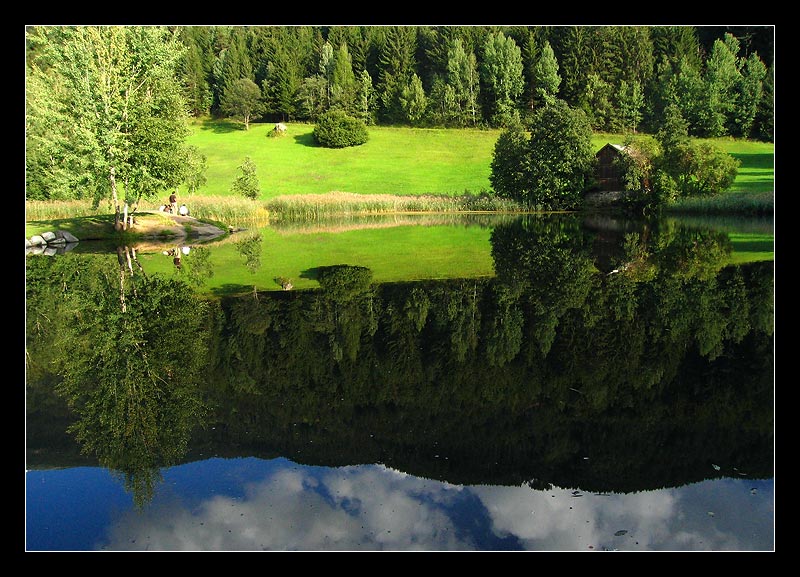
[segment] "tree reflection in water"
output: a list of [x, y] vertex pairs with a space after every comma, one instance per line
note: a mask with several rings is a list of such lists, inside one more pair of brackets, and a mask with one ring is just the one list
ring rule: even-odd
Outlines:
[[[29, 261], [28, 292], [28, 350], [37, 361], [29, 365], [29, 392], [48, 387], [45, 346], [57, 341], [56, 365], [64, 380], [55, 388], [70, 401], [78, 419], [69, 431], [105, 466], [136, 473], [200, 455], [286, 457], [309, 464], [334, 465], [380, 463], [411, 474], [462, 484], [529, 485], [536, 488], [581, 486], [584, 490], [630, 492], [688, 484], [716, 475], [709, 463], [730, 463], [754, 479], [773, 476], [773, 263], [722, 266], [731, 249], [726, 235], [660, 223], [590, 231], [575, 217], [530, 217], [495, 227], [491, 237], [495, 278], [373, 284], [369, 270], [356, 266], [324, 267], [310, 272], [320, 281], [320, 290], [261, 293], [204, 302], [180, 281], [141, 277], [123, 315], [108, 268], [98, 257], [90, 270], [84, 258]], [[140, 487], [127, 479], [142, 501], [152, 494], [152, 479]], [[208, 412], [198, 424], [201, 398]], [[46, 296], [64, 295], [61, 305]]]

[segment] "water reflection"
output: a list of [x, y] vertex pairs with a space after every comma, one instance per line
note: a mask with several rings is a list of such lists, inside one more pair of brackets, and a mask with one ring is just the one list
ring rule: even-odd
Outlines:
[[[28, 478], [29, 498], [49, 467], [98, 464], [121, 476], [139, 512], [129, 512], [103, 547], [140, 549], [146, 532], [155, 548], [203, 549], [570, 549], [601, 548], [758, 549], [771, 547], [771, 480], [773, 473], [773, 263], [725, 266], [731, 249], [727, 234], [669, 223], [583, 222], [571, 216], [529, 217], [497, 224], [491, 232], [494, 278], [376, 284], [369, 269], [358, 265], [320, 266], [307, 272], [319, 283], [319, 290], [262, 292], [215, 300], [203, 299], [191, 288], [213, 273], [207, 253], [194, 247], [176, 276], [137, 274], [129, 256], [76, 255], [28, 260]], [[188, 506], [171, 502], [169, 476], [186, 468], [214, 470], [209, 454], [247, 464], [262, 477], [242, 479], [239, 498], [225, 490]], [[759, 503], [746, 535], [720, 523], [732, 519], [728, 498], [743, 508]], [[255, 236], [236, 244], [245, 268], [258, 271], [260, 240]], [[171, 496], [193, 501], [199, 485]], [[33, 522], [29, 535], [36, 542], [41, 522]]]
[[[135, 551], [256, 551], [271, 550], [306, 551], [359, 550], [426, 551], [480, 550], [577, 551], [748, 551], [771, 550], [774, 541], [772, 485], [762, 482], [731, 479], [701, 482], [681, 488], [622, 494], [600, 494], [565, 488], [538, 490], [525, 486], [455, 485], [409, 475], [381, 465], [346, 466], [337, 468], [305, 466], [283, 459], [211, 459], [168, 469], [153, 503], [142, 512], [120, 508], [110, 515], [103, 509], [96, 511], [103, 522], [89, 527], [67, 523], [72, 513], [84, 524], [87, 496], [72, 488], [69, 500], [57, 477], [65, 472], [29, 472], [29, 501], [59, 504], [59, 514], [42, 515], [55, 540], [42, 541], [39, 533], [28, 544], [35, 550], [42, 544], [56, 549]], [[99, 470], [87, 470], [83, 484], [113, 502], [113, 482]]]

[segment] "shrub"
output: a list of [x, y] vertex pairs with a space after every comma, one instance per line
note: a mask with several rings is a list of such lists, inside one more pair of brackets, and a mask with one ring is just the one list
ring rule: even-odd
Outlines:
[[368, 133], [365, 123], [361, 120], [348, 115], [340, 110], [330, 110], [320, 116], [314, 128], [313, 133], [316, 142], [322, 146], [330, 148], [342, 148], [364, 144], [368, 139]]

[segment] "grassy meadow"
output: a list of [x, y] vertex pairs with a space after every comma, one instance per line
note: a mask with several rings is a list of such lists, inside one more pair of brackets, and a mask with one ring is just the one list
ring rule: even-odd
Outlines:
[[[389, 227], [302, 227], [302, 222], [321, 222], [337, 213], [350, 217], [394, 213], [398, 219], [404, 214], [424, 212], [444, 214], [460, 211], [514, 211], [513, 203], [505, 204], [488, 196], [491, 155], [500, 130], [461, 130], [370, 127], [370, 140], [362, 146], [343, 149], [327, 149], [313, 145], [312, 124], [289, 123], [285, 136], [269, 136], [274, 125], [254, 123], [246, 132], [240, 123], [229, 121], [194, 121], [188, 142], [207, 157], [206, 184], [193, 196], [179, 190], [179, 202], [186, 202], [195, 218], [244, 228], [261, 233], [259, 266], [251, 273], [237, 247], [241, 234], [216, 243], [212, 256], [215, 275], [204, 283], [209, 291], [221, 294], [254, 286], [261, 290], [281, 290], [274, 278], [289, 278], [296, 288], [316, 287], [315, 267], [348, 263], [371, 268], [377, 282], [431, 278], [467, 278], [493, 275], [489, 240], [490, 226], [428, 227], [403, 223]], [[774, 144], [715, 138], [716, 144], [743, 162], [732, 190], [686, 210], [687, 214], [733, 213], [744, 204], [771, 201], [774, 197]], [[96, 220], [113, 211], [106, 203], [93, 212], [87, 201], [26, 202], [26, 237], [51, 229], [58, 222], [82, 239], [98, 230]], [[735, 226], [730, 230], [733, 249], [731, 263], [773, 258], [773, 231], [743, 232]], [[248, 156], [256, 163], [261, 195], [255, 203], [230, 191], [244, 159]], [[172, 261], [159, 254], [141, 256], [153, 271], [171, 271]], [[623, 135], [598, 133], [592, 139], [595, 148], [624, 141]], [[292, 216], [282, 220], [298, 222], [298, 227], [276, 227], [278, 214]], [[145, 200], [139, 209], [152, 210], [167, 199]]]
[[313, 194], [336, 192], [399, 195], [459, 195], [467, 191], [473, 193], [489, 190], [490, 162], [499, 130], [463, 130], [369, 127], [369, 140], [361, 146], [338, 149], [330, 149], [316, 146], [313, 139], [313, 124], [288, 123], [284, 136], [270, 137], [274, 124], [255, 123], [247, 130], [233, 121], [195, 121], [187, 143], [197, 147], [207, 158], [207, 182], [199, 194], [220, 196], [233, 195], [231, 184], [240, 173], [239, 167], [247, 156], [256, 164], [261, 193], [259, 200], [265, 201], [284, 195]]

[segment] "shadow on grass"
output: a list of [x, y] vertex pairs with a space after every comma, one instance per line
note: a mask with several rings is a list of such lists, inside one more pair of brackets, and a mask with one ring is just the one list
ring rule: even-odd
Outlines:
[[316, 267], [301, 271], [300, 278], [318, 281], [319, 279], [319, 274], [320, 270], [325, 267]]
[[244, 125], [238, 122], [231, 120], [204, 120], [200, 126], [200, 131], [211, 131], [218, 134], [222, 134], [240, 131], [244, 131]]
[[295, 135], [294, 139], [296, 143], [305, 146], [317, 148], [319, 146], [316, 142], [313, 136], [313, 132], [307, 132], [307, 133]]
[[774, 169], [774, 155], [767, 153], [759, 153], [755, 154], [749, 153], [731, 153], [732, 156], [741, 162], [740, 168], [740, 172], [744, 169], [762, 169], [760, 170]]

